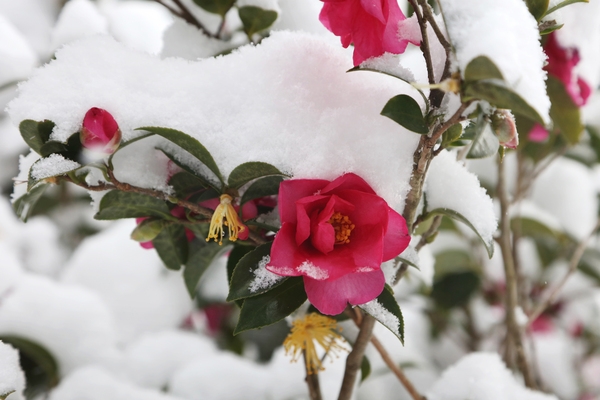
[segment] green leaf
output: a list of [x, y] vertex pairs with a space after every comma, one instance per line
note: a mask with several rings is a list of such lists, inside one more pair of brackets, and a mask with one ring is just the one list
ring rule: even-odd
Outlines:
[[22, 221], [26, 222], [28, 218], [34, 210], [36, 204], [50, 184], [43, 183], [39, 184], [33, 188], [24, 195], [17, 199], [13, 204], [13, 208], [18, 216]]
[[193, 0], [195, 4], [196, 4], [200, 7], [206, 11], [211, 13], [221, 15], [219, 16], [224, 17], [226, 13], [230, 10], [235, 2], [235, 0]]
[[361, 309], [373, 317], [398, 337], [404, 345], [404, 323], [402, 314], [399, 306], [394, 296], [392, 289], [386, 284], [384, 289], [377, 299], [365, 304], [359, 305]]
[[189, 258], [185, 265], [185, 267], [183, 275], [185, 284], [189, 294], [193, 298], [196, 293], [196, 288], [201, 278], [204, 273], [215, 259], [231, 248], [227, 246], [220, 246], [216, 243], [212, 242], [208, 242], [195, 251]]
[[15, 390], [12, 390], [7, 392], [1, 393], [0, 394], [0, 400], [5, 400], [10, 394], [15, 393]]
[[172, 176], [169, 181], [169, 185], [172, 186], [176, 193], [179, 198], [187, 198], [191, 195], [195, 193], [199, 192], [208, 187], [205, 181], [186, 171], [182, 171]]
[[236, 167], [230, 174], [228, 180], [228, 186], [236, 189], [257, 178], [276, 175], [285, 175], [277, 169], [277, 168], [270, 164], [262, 162], [246, 162]]
[[435, 255], [435, 278], [437, 279], [447, 274], [451, 274], [459, 272], [471, 272], [476, 271], [480, 268], [473, 259], [471, 254], [464, 250], [458, 249], [443, 250]]
[[444, 309], [448, 309], [460, 306], [465, 305], [480, 286], [480, 280], [478, 275], [471, 271], [445, 274], [440, 278], [434, 281], [433, 287], [431, 292], [431, 296], [439, 307]]
[[453, 125], [445, 131], [442, 135], [442, 148], [446, 148], [461, 137], [463, 130], [462, 124], [458, 123]]
[[519, 236], [523, 236], [535, 238], [550, 238], [560, 240], [568, 240], [567, 236], [563, 232], [557, 231], [551, 228], [539, 221], [531, 218], [523, 217], [515, 217], [510, 220], [511, 231], [515, 232], [519, 232]]
[[270, 27], [274, 23], [277, 18], [277, 12], [271, 10], [267, 10], [254, 6], [243, 6], [238, 9], [240, 18], [243, 24], [244, 30], [248, 37], [251, 37], [255, 34]]
[[153, 240], [170, 222], [163, 219], [146, 219], [136, 226], [136, 228], [132, 231], [131, 235], [131, 239], [135, 241], [141, 242], [145, 242]]
[[549, 0], [526, 0], [526, 4], [530, 12], [534, 17], [538, 21], [545, 15], [549, 5]]
[[[36, 186], [42, 182], [46, 181], [49, 182], [54, 178], [66, 175], [72, 172], [76, 171], [82, 167], [78, 165], [70, 170], [56, 175], [47, 176], [40, 179], [36, 179], [32, 176], [32, 172], [36, 164], [45, 162], [47, 158], [41, 158], [34, 162], [31, 167], [29, 173], [27, 186], [27, 190], [30, 191]], [[55, 180], [51, 183], [57, 183]]]
[[371, 366], [367, 356], [363, 356], [363, 358], [361, 364], [361, 376], [360, 383], [361, 383], [366, 379], [367, 379], [371, 372]]
[[461, 214], [453, 210], [448, 209], [444, 208], [440, 208], [430, 211], [430, 215], [439, 214], [447, 216], [457, 221], [459, 221], [465, 224], [473, 230], [478, 236], [485, 247], [490, 258], [493, 256], [494, 250], [494, 242], [492, 237], [486, 240], [482, 237], [480, 232], [477, 231], [470, 221], [469, 221]]
[[54, 357], [47, 349], [36, 343], [22, 337], [10, 335], [0, 335], [0, 341], [10, 345], [19, 350], [21, 357], [21, 361], [22, 365], [28, 365], [24, 369], [26, 374], [27, 382], [26, 394], [28, 398], [32, 398], [40, 392], [46, 392], [58, 384], [60, 377], [59, 365]]
[[200, 175], [199, 173], [195, 171], [193, 167], [180, 160], [172, 153], [168, 150], [158, 147], [156, 149], [162, 152], [166, 156], [175, 164], [181, 168], [186, 172], [193, 176], [198, 180], [202, 182], [202, 186], [206, 188], [211, 187], [218, 191], [222, 190], [219, 184], [211, 180], [209, 177]]
[[59, 154], [63, 156], [68, 159], [76, 161], [79, 159], [79, 156], [82, 149], [79, 132], [76, 132], [68, 138], [66, 143], [52, 140], [47, 141], [40, 149], [40, 153], [42, 157], [46, 157], [52, 154]]
[[467, 155], [467, 158], [474, 159], [485, 158], [496, 154], [499, 147], [499, 140], [493, 131], [490, 124], [481, 111], [474, 126], [475, 132], [475, 136], [473, 140], [472, 145]]
[[511, 89], [502, 81], [497, 79], [490, 79], [486, 80], [482, 80], [465, 83], [462, 101], [477, 100], [485, 100], [498, 108], [509, 109], [515, 113], [519, 114], [545, 125], [544, 121], [535, 109], [533, 108]]
[[271, 283], [268, 287], [255, 288], [253, 292], [250, 287], [256, 278], [255, 271], [259, 269], [259, 264], [264, 258], [269, 256], [272, 244], [272, 241], [257, 247], [252, 251], [247, 253], [240, 259], [235, 268], [230, 283], [230, 290], [226, 301], [230, 301], [242, 299], [259, 295], [271, 290], [285, 281], [284, 277]]
[[492, 60], [485, 56], [478, 56], [469, 62], [464, 72], [464, 80], [468, 82], [469, 81], [476, 81], [488, 79], [497, 79], [501, 81], [504, 79], [501, 72], [493, 62]]
[[573, 101], [571, 97], [567, 92], [563, 83], [553, 76], [548, 76], [547, 81], [547, 92], [551, 102], [550, 115], [555, 124], [560, 130], [562, 135], [567, 139], [568, 143], [572, 145], [578, 143], [580, 139], [584, 129], [581, 119], [580, 109]]
[[557, 24], [555, 20], [551, 20], [553, 21], [546, 21], [539, 26], [540, 34], [541, 35], [547, 35], [556, 30], [560, 29], [565, 25], [563, 24]]
[[234, 331], [234, 335], [247, 330], [260, 328], [278, 322], [299, 308], [307, 299], [302, 277], [290, 277], [280, 285], [269, 291], [261, 295], [245, 299], [240, 314], [237, 326]]
[[20, 123], [19, 128], [22, 137], [30, 148], [39, 154], [41, 148], [49, 139], [51, 133], [55, 125], [52, 121], [46, 120], [39, 122], [31, 120], [25, 120]]
[[381, 115], [385, 116], [409, 130], [421, 134], [427, 134], [429, 130], [418, 103], [411, 97], [407, 95], [397, 95], [388, 101], [381, 112]]
[[161, 136], [177, 145], [189, 153], [204, 164], [208, 169], [214, 173], [221, 183], [224, 182], [218, 167], [209, 151], [196, 139], [180, 131], [168, 128], [154, 127], [141, 127], [136, 130], [145, 130], [157, 135]]
[[175, 270], [179, 270], [181, 266], [187, 261], [188, 246], [188, 242], [184, 227], [181, 224], [173, 223], [164, 228], [152, 241], [154, 247], [163, 262], [168, 269]]
[[252, 183], [244, 193], [241, 200], [241, 205], [249, 201], [254, 199], [278, 194], [280, 183], [285, 179], [281, 176], [273, 175], [275, 176], [269, 176], [259, 179]]
[[561, 8], [571, 4], [578, 3], [587, 3], [590, 1], [588, 0], [566, 0], [559, 3], [557, 4], [545, 12], [544, 16], [548, 15], [556, 11]]
[[130, 192], [124, 192], [117, 190], [111, 190], [100, 200], [99, 211], [93, 218], [103, 220], [112, 220], [126, 218], [148, 217], [152, 216], [170, 220], [174, 220], [174, 217], [170, 214], [170, 210], [164, 201], [145, 194]]

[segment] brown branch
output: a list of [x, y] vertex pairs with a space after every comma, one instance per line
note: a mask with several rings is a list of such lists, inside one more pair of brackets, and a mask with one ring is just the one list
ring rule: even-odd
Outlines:
[[153, 0], [162, 5], [175, 15], [183, 19], [187, 22], [196, 27], [206, 35], [211, 38], [219, 39], [219, 36], [210, 32], [189, 10], [180, 0], [171, 0], [177, 6], [178, 10], [164, 2], [164, 0]]
[[420, 395], [410, 380], [406, 376], [400, 367], [394, 363], [389, 354], [385, 349], [378, 339], [374, 336], [372, 336], [371, 341], [374, 346], [381, 356], [385, 363], [399, 380], [409, 394], [413, 400], [427, 400], [424, 396]]
[[[371, 315], [366, 315], [361, 319], [359, 333], [351, 351], [346, 360], [346, 367], [339, 395], [337, 400], [350, 400], [352, 397], [357, 375], [361, 365], [367, 345], [370, 341], [375, 322], [375, 320]], [[360, 310], [351, 310], [352, 315], [355, 312], [360, 313]]]
[[321, 393], [318, 372], [312, 373], [309, 370], [309, 369], [306, 357], [306, 350], [303, 350], [303, 356], [305, 363], [306, 376], [305, 380], [308, 386], [309, 394], [311, 400], [322, 400], [322, 395]]
[[579, 263], [587, 247], [589, 241], [600, 227], [600, 221], [599, 219], [593, 229], [586, 238], [579, 243], [573, 254], [569, 263], [568, 271], [558, 284], [552, 289], [546, 298], [529, 316], [526, 327], [528, 328], [554, 301], [556, 297], [571, 276], [577, 269]]

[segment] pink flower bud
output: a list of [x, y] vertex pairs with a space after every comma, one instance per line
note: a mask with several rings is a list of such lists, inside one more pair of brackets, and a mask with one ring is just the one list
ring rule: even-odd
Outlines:
[[115, 152], [119, 145], [121, 140], [121, 132], [117, 123], [110, 113], [103, 109], [92, 107], [85, 115], [82, 128], [80, 132], [80, 140], [84, 148], [102, 152], [107, 154], [111, 154]]
[[493, 131], [498, 138], [501, 145], [508, 148], [516, 149], [518, 145], [518, 135], [515, 120], [513, 114], [508, 110], [502, 109], [498, 109], [491, 115], [491, 123]]

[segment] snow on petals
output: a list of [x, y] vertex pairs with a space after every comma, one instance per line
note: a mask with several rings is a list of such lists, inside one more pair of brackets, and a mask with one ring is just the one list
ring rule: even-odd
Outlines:
[[418, 46], [419, 42], [414, 38], [398, 37], [399, 23], [406, 18], [400, 9], [396, 0], [321, 0], [325, 3], [319, 17], [324, 26], [340, 38], [343, 46], [347, 47], [353, 42], [354, 50], [353, 57], [354, 65], [358, 65], [367, 59], [380, 56], [387, 52], [401, 55], [405, 50], [409, 41]]
[[282, 182], [279, 191], [279, 210], [282, 226], [274, 240], [267, 269], [274, 273], [285, 276], [303, 276], [304, 284], [308, 299], [321, 313], [335, 315], [343, 312], [347, 304], [363, 304], [376, 298], [383, 291], [385, 280], [380, 264], [397, 256], [408, 246], [410, 239], [404, 218], [396, 212], [361, 178], [355, 174], [348, 173], [332, 181], [312, 179], [293, 179]]

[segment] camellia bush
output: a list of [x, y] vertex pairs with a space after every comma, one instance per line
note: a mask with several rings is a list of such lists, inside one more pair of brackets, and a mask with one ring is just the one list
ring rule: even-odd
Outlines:
[[[111, 1], [72, 0], [56, 5], [49, 23], [50, 41], [33, 52], [27, 43], [41, 25], [25, 22], [0, 1], [0, 30], [19, 39], [15, 52], [0, 48], [8, 70], [0, 88], [18, 88], [5, 109], [28, 149], [20, 158], [11, 198], [14, 211], [22, 221], [44, 221], [55, 229], [65, 251], [50, 270], [39, 267], [59, 246], [14, 221], [10, 238], [0, 239], [5, 259], [0, 276], [0, 399], [323, 399], [456, 399], [587, 400], [600, 398], [600, 249], [597, 193], [600, 188], [600, 103], [595, 96], [600, 79], [600, 6], [597, 1], [557, 0], [199, 0]], [[33, 0], [22, 4], [20, 10], [37, 16]]]

